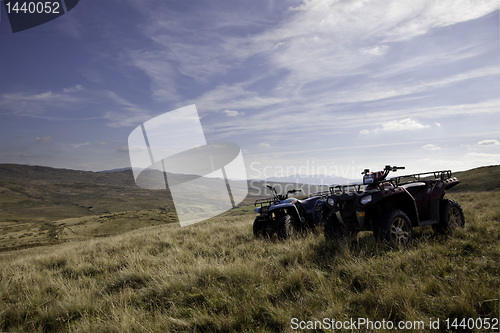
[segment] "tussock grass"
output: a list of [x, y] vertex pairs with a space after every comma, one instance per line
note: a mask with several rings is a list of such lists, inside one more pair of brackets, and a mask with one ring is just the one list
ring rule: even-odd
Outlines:
[[355, 239], [343, 239], [327, 242], [320, 231], [285, 241], [254, 239], [251, 231], [254, 214], [246, 208], [237, 209], [204, 223], [182, 228], [176, 224], [148, 227], [115, 236], [52, 245], [47, 247], [0, 254], [0, 331], [73, 331], [120, 332], [124, 331], [277, 332], [290, 330], [291, 317], [305, 320], [340, 319], [364, 317], [374, 320], [423, 320], [428, 323], [429, 318], [497, 317], [499, 310], [498, 293], [500, 289], [499, 245], [500, 233], [500, 193], [457, 193], [452, 196], [463, 205], [467, 226], [450, 237], [435, 236], [430, 228], [425, 228], [415, 233], [415, 242], [404, 251], [392, 250], [376, 242], [370, 233], [362, 233]]

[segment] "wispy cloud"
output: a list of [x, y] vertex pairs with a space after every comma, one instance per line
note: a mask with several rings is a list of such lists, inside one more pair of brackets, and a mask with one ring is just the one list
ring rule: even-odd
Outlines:
[[285, 99], [278, 97], [270, 97], [262, 96], [257, 92], [245, 89], [243, 85], [220, 85], [209, 91], [204, 93], [194, 100], [187, 103], [188, 104], [191, 102], [198, 104], [200, 110], [211, 111], [215, 111], [237, 109], [255, 109], [264, 108], [284, 102]]
[[379, 57], [389, 50], [389, 44], [400, 43], [424, 34], [433, 29], [475, 19], [497, 10], [498, 4], [488, 1], [412, 1], [411, 5], [403, 5], [398, 1], [356, 1], [344, 2], [332, 1], [307, 1], [296, 9], [297, 15], [279, 27], [256, 37], [254, 42], [266, 45], [279, 45], [279, 50], [267, 51], [275, 66], [287, 69], [290, 73], [290, 79], [303, 83], [363, 72], [368, 64], [379, 61]]
[[[118, 155], [117, 160], [124, 161], [123, 139], [128, 127], [134, 127], [159, 114], [189, 104], [196, 104], [209, 141], [229, 141], [237, 143], [254, 158], [271, 163], [294, 163], [306, 155], [325, 164], [346, 160], [377, 160], [373, 151], [387, 147], [404, 147], [408, 155], [428, 154], [441, 148], [439, 154], [446, 155], [440, 163], [461, 160], [466, 152], [454, 150], [453, 144], [466, 145], [469, 153], [493, 153], [498, 146], [497, 120], [500, 101], [497, 88], [500, 83], [500, 65], [498, 61], [498, 14], [498, 1], [476, 0], [417, 0], [403, 3], [399, 0], [294, 0], [274, 1], [258, 0], [246, 2], [223, 1], [214, 6], [204, 2], [176, 2], [116, 0], [105, 9], [123, 4], [120, 14], [109, 13], [109, 20], [98, 26], [84, 23], [83, 16], [69, 23], [66, 47], [80, 47], [77, 58], [63, 56], [50, 71], [59, 73], [63, 83], [40, 84], [40, 80], [26, 83], [22, 90], [9, 87], [0, 93], [0, 110], [11, 119], [31, 117], [46, 120], [78, 120], [78, 130], [96, 135], [95, 141], [108, 141], [107, 150]], [[36, 129], [26, 141], [41, 150], [90, 151], [98, 148], [91, 140], [75, 136], [64, 147], [56, 142], [62, 137], [49, 130]], [[471, 160], [488, 161], [496, 156], [470, 155]], [[102, 125], [112, 127], [98, 133], [93, 132]], [[100, 120], [85, 123], [81, 120]]]
[[130, 51], [129, 55], [132, 65], [142, 70], [150, 78], [152, 94], [155, 99], [161, 101], [177, 101], [180, 96], [178, 90], [178, 83], [176, 80], [178, 76], [177, 71], [172, 63], [168, 61], [167, 53], [166, 49], [162, 51]]
[[[54, 114], [54, 110], [58, 110], [81, 102], [81, 98], [69, 92], [62, 91], [62, 92], [45, 91], [32, 93], [28, 92], [23, 92], [7, 93], [0, 96], [0, 106], [4, 112], [20, 116], [53, 119], [58, 117]], [[61, 117], [60, 113], [58, 116]]]

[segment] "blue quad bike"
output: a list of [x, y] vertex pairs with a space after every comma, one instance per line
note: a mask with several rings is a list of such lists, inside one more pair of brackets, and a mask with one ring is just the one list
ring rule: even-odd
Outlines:
[[302, 191], [294, 189], [287, 191], [286, 195], [279, 195], [274, 187], [267, 185], [267, 188], [272, 191], [273, 196], [269, 198], [256, 200], [255, 205], [260, 207], [255, 208], [255, 212], [259, 213], [253, 224], [253, 232], [255, 237], [270, 237], [276, 234], [279, 239], [286, 239], [294, 236], [298, 233], [314, 229], [316, 225], [322, 224], [322, 206], [325, 201], [321, 201], [322, 195], [318, 194], [303, 200], [288, 196]]

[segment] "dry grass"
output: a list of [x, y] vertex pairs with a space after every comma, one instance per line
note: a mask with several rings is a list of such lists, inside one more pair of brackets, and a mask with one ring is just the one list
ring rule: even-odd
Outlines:
[[16, 251], [0, 253], [0, 331], [90, 331], [114, 332], [131, 331], [264, 332], [289, 330], [291, 317], [318, 321], [325, 317], [341, 319], [364, 317], [374, 319], [427, 321], [431, 318], [464, 317], [497, 317], [499, 312], [500, 269], [498, 261], [500, 254], [500, 192], [483, 193], [457, 193], [452, 196], [464, 206], [467, 228], [458, 231], [450, 238], [435, 237], [430, 229], [418, 230], [414, 244], [406, 251], [393, 251], [377, 244], [370, 233], [363, 233], [355, 240], [325, 241], [321, 232], [282, 242], [271, 240], [254, 240], [251, 229], [254, 215], [250, 208], [240, 208], [204, 223], [182, 228], [175, 224], [147, 227], [119, 235]]

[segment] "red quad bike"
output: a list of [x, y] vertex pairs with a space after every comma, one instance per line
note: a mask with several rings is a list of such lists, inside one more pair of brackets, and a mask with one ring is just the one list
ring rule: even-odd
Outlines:
[[456, 201], [444, 199], [445, 191], [459, 183], [458, 179], [452, 176], [451, 170], [429, 172], [402, 176], [386, 179], [389, 173], [405, 168], [386, 165], [383, 171], [371, 172], [367, 168], [363, 172], [363, 184], [358, 184], [330, 187], [330, 193], [326, 198], [323, 206], [324, 226], [324, 232], [327, 239], [348, 235], [355, 235], [360, 231], [372, 231], [377, 239], [385, 241], [392, 245], [405, 246], [412, 240], [412, 227], [432, 225], [436, 233], [448, 234], [458, 227], [464, 227], [464, 215], [461, 207]]

